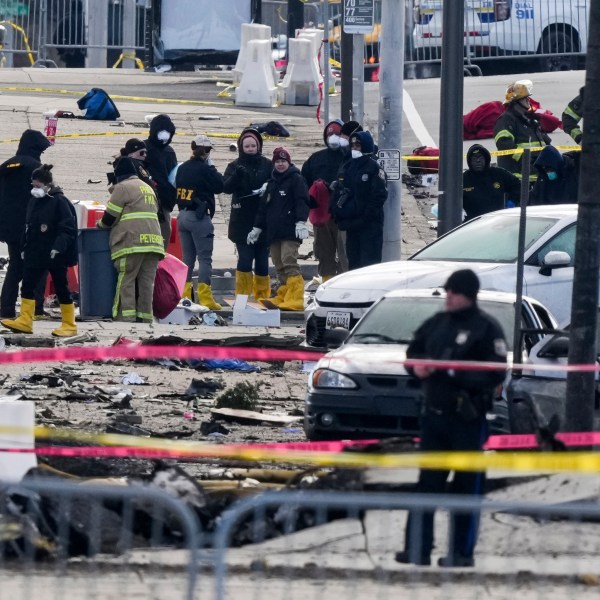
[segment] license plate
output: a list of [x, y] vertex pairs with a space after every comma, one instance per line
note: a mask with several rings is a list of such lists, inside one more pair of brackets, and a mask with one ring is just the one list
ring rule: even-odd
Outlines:
[[350, 329], [351, 312], [339, 312], [331, 311], [327, 313], [326, 322], [326, 328], [329, 329], [337, 327], [345, 328], [346, 329]]

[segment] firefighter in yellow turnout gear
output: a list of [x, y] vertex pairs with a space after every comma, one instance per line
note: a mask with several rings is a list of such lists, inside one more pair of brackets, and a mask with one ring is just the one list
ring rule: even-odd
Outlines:
[[159, 260], [165, 256], [163, 241], [158, 220], [156, 196], [152, 188], [138, 178], [136, 166], [132, 158], [124, 157], [115, 162], [114, 171], [117, 183], [113, 190], [104, 215], [98, 223], [98, 228], [111, 228], [110, 239], [111, 258], [118, 273], [117, 287], [113, 307], [113, 319], [130, 322], [153, 322], [152, 304], [154, 281]]

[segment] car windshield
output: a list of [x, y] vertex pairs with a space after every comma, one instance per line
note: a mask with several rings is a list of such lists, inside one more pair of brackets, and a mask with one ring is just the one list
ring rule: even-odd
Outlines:
[[[519, 223], [519, 214], [510, 215], [494, 214], [470, 221], [463, 226], [429, 245], [413, 256], [410, 260], [419, 260], [470, 261], [508, 263], [515, 262], [517, 258]], [[528, 217], [526, 224], [525, 249], [529, 247], [556, 223], [557, 219], [546, 217]]]
[[[439, 295], [429, 297], [395, 297], [385, 298], [371, 309], [356, 326], [345, 343], [370, 344], [408, 344], [411, 340], [416, 329], [428, 318], [437, 312], [444, 310], [444, 297]], [[503, 328], [509, 350], [512, 350], [512, 343], [514, 323], [514, 304], [505, 302], [497, 302], [489, 300], [478, 301], [480, 308], [497, 319]]]

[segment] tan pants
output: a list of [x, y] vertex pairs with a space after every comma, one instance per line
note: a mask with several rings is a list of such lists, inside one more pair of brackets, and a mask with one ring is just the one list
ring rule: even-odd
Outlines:
[[152, 304], [153, 300], [154, 281], [160, 256], [155, 253], [137, 253], [125, 256], [114, 261], [114, 265], [118, 273], [117, 286], [113, 307], [113, 319], [122, 321], [135, 322], [137, 318], [143, 322], [153, 322]]
[[332, 218], [326, 225], [314, 227], [314, 249], [315, 255], [319, 262], [318, 269], [318, 273], [323, 277], [332, 277], [338, 274], [348, 271], [348, 262], [345, 249], [345, 232], [340, 231]]
[[270, 244], [270, 252], [271, 258], [277, 272], [278, 278], [281, 285], [285, 283], [290, 276], [301, 275], [300, 268], [298, 264], [298, 258], [300, 242], [296, 241], [282, 240], [276, 240]]

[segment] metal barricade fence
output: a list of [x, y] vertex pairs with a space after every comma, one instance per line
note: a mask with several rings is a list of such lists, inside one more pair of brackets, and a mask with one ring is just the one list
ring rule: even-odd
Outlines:
[[130, 67], [134, 66], [135, 56], [146, 49], [146, 37], [150, 16], [151, 0], [95, 0], [91, 3], [84, 0], [16, 0], [0, 3], [0, 24], [4, 29], [0, 51], [4, 57], [4, 67], [31, 66], [37, 60], [42, 66], [91, 67], [110, 67], [124, 58]]
[[[589, 0], [574, 3], [570, 0], [540, 0], [536, 1], [496, 0], [465, 0], [465, 65], [481, 72], [472, 62], [496, 60], [510, 60], [520, 57], [536, 58], [541, 70], [561, 70], [577, 68], [586, 52], [589, 15]], [[405, 62], [413, 65], [439, 63], [441, 58], [443, 0], [405, 0]], [[305, 3], [305, 25], [323, 28], [325, 17], [329, 19], [330, 56], [337, 63], [341, 62], [340, 42], [343, 2], [332, 0], [328, 3], [310, 2]], [[376, 71], [380, 62], [380, 32], [382, 0], [375, 0], [374, 6], [375, 26], [373, 32], [365, 35], [365, 79], [377, 79], [369, 76], [370, 71]], [[263, 22], [271, 26], [274, 38], [286, 33], [286, 14], [287, 0], [263, 0]]]
[[50, 479], [29, 479], [16, 485], [3, 484], [0, 489], [0, 597], [15, 600], [66, 598], [70, 600], [89, 599], [140, 598], [193, 600], [195, 591], [198, 563], [198, 550], [203, 542], [195, 514], [180, 501], [159, 489], [138, 485], [108, 486], [91, 483], [78, 485]]
[[[596, 598], [600, 581], [600, 506], [596, 503], [553, 504], [487, 501], [453, 496], [419, 496], [411, 494], [334, 492], [266, 493], [238, 504], [223, 515], [215, 540], [216, 600], [267, 598], [274, 600], [352, 598], [389, 599], [400, 597], [433, 600], [452, 598], [513, 598], [517, 594], [524, 600], [548, 598]], [[423, 512], [435, 508], [454, 514], [471, 514], [481, 511], [481, 527], [474, 568], [463, 569], [401, 565], [394, 560], [395, 553], [403, 549], [406, 510], [416, 511], [416, 534]], [[446, 554], [446, 540], [449, 536], [446, 520], [438, 511], [436, 515], [436, 546], [433, 557]], [[242, 539], [252, 539], [254, 544], [233, 548]]]

